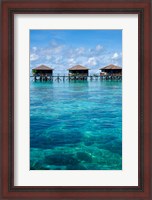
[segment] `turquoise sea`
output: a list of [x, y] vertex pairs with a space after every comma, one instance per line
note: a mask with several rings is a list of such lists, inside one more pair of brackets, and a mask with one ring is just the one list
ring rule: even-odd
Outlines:
[[31, 78], [30, 85], [30, 169], [33, 170], [122, 170], [122, 81], [103, 80], [81, 81], [39, 82], [34, 82]]

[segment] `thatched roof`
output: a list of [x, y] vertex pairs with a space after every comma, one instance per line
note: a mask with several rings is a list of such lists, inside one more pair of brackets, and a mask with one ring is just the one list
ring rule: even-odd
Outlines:
[[89, 70], [89, 69], [85, 67], [80, 65], [75, 65], [77, 66], [74, 66], [68, 69], [69, 70]]
[[32, 69], [34, 70], [53, 70], [53, 69], [49, 67], [44, 65], [41, 65], [35, 68]]
[[123, 69], [121, 67], [111, 64], [109, 65], [99, 69], [101, 70], [106, 69], [110, 69], [114, 70], [117, 69], [115, 70], [119, 69]]

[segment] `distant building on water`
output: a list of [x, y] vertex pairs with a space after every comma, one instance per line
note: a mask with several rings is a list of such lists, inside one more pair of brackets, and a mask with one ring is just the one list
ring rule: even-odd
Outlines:
[[104, 67], [100, 69], [101, 71], [100, 75], [104, 74], [109, 75], [122, 75], [122, 68], [118, 66], [111, 64], [109, 65]]
[[77, 66], [74, 66], [68, 69], [69, 71], [69, 76], [88, 76], [89, 74], [89, 69], [85, 67], [80, 65], [75, 65]]
[[37, 67], [32, 69], [33, 76], [34, 75], [39, 76], [52, 76], [53, 74], [53, 69], [49, 67], [44, 65], [41, 65]]

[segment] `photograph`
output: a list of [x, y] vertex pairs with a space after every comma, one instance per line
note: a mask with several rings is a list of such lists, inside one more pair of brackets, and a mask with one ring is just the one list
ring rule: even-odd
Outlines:
[[122, 164], [123, 162], [122, 155], [122, 77], [123, 73], [122, 58], [122, 30], [85, 30], [69, 30], [37, 30], [33, 29], [29, 31], [30, 37], [30, 67], [30, 78], [29, 76], [30, 84], [30, 170], [123, 170]]

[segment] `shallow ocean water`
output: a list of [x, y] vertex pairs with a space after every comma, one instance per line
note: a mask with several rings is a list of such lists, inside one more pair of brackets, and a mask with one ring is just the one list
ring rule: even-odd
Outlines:
[[31, 79], [30, 84], [30, 169], [33, 170], [122, 170], [122, 81], [100, 80], [85, 81], [45, 82], [33, 82]]

